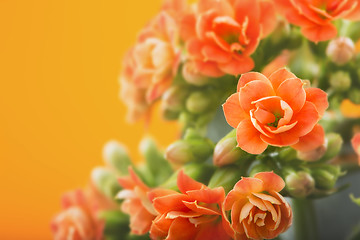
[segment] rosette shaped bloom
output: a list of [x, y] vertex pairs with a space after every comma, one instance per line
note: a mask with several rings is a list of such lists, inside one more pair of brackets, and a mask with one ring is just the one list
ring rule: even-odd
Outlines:
[[356, 20], [360, 19], [360, 0], [344, 0], [340, 1], [336, 0], [312, 0], [308, 1], [298, 0], [273, 0], [278, 8], [280, 13], [284, 14], [288, 21], [293, 24], [301, 27], [301, 30], [305, 37], [314, 42], [329, 40], [337, 36], [337, 30], [332, 22], [337, 19], [344, 18], [342, 19]]
[[122, 211], [130, 216], [130, 229], [133, 234], [141, 235], [147, 233], [150, 229], [152, 222], [157, 214], [153, 207], [151, 202], [147, 195], [150, 190], [150, 188], [144, 184], [131, 168], [129, 168], [129, 176], [121, 177], [118, 180], [119, 183], [124, 189], [117, 194], [116, 198], [124, 200], [121, 206]]
[[358, 133], [354, 135], [351, 141], [352, 145], [353, 148], [358, 156], [358, 161], [360, 166], [360, 133]]
[[286, 69], [279, 69], [273, 73], [267, 78], [263, 74], [255, 72], [246, 73], [241, 76], [238, 83], [237, 92], [230, 96], [223, 106], [224, 114], [229, 125], [237, 129], [237, 138], [238, 146], [245, 151], [254, 154], [260, 154], [270, 145], [282, 147], [283, 146], [290, 146], [299, 151], [309, 151], [318, 147], [324, 143], [324, 132], [321, 126], [316, 124], [328, 106], [327, 95], [325, 92], [317, 88], [304, 88], [304, 82]]
[[[225, 226], [230, 229], [229, 221], [225, 220], [223, 215], [222, 206], [225, 197], [225, 193], [222, 187], [211, 189], [204, 185], [192, 179], [180, 171], [178, 175], [177, 184], [181, 193], [169, 190], [153, 190], [149, 195], [153, 200], [153, 207], [160, 213], [153, 222], [150, 232], [150, 237], [153, 239], [190, 240], [222, 240], [231, 239], [225, 230]], [[167, 194], [159, 197], [158, 191], [167, 191]]]
[[258, 45], [260, 40], [272, 31], [276, 25], [276, 19], [274, 6], [271, 1], [263, 0], [200, 0], [195, 6], [195, 12], [183, 18], [182, 36], [186, 38], [186, 43], [189, 61], [193, 62], [196, 67], [198, 73], [206, 76], [217, 77], [227, 74], [237, 75], [249, 71], [254, 67], [254, 63], [250, 56], [254, 52]]
[[290, 206], [286, 201], [279, 193], [285, 186], [285, 184], [282, 178], [272, 172], [261, 172], [250, 178], [243, 178], [236, 183], [233, 190], [230, 191], [225, 200], [224, 207], [226, 211], [231, 210], [231, 225], [233, 233], [233, 238], [238, 240], [243, 239], [272, 239], [288, 229], [292, 223], [292, 211]]
[[74, 240], [82, 240], [86, 239], [93, 240], [98, 240], [102, 239], [104, 223], [96, 218], [96, 212], [92, 207], [96, 201], [95, 199], [89, 200], [84, 192], [80, 190], [78, 190], [65, 194], [62, 200], [62, 203], [64, 210], [55, 217], [51, 223], [51, 227], [55, 240], [61, 240], [65, 239]]
[[124, 68], [120, 78], [121, 90], [121, 97], [129, 109], [128, 119], [133, 122], [146, 113], [150, 105], [163, 94], [166, 89], [170, 86], [177, 71], [180, 58], [180, 50], [178, 47], [178, 27], [172, 16], [167, 11], [163, 11], [157, 15], [139, 35], [138, 40], [134, 47], [129, 51], [124, 60]]

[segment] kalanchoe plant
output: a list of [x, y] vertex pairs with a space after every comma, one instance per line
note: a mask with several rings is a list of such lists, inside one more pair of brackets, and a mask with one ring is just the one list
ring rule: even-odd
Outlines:
[[[179, 138], [163, 150], [159, 149], [153, 140], [146, 138], [139, 145], [144, 161], [131, 161], [125, 146], [115, 141], [108, 142], [104, 149], [105, 167], [97, 167], [92, 171], [90, 187], [65, 195], [63, 203], [63, 211], [53, 219], [52, 228], [55, 239], [179, 239], [183, 240], [270, 239], [280, 237], [284, 239], [319, 239], [317, 232], [322, 236], [324, 229], [317, 230], [314, 199], [325, 199], [329, 196], [341, 197], [341, 192], [349, 186], [346, 176], [358, 172], [360, 163], [360, 31], [360, 0], [335, 1], [236, 0], [199, 0], [189, 5], [185, 0], [165, 0], [160, 13], [141, 31], [135, 44], [125, 56], [121, 78], [121, 98], [128, 107], [128, 120], [135, 121], [143, 117], [151, 125], [150, 109], [157, 101], [161, 102], [161, 114], [165, 119], [179, 122], [181, 126]], [[359, 206], [358, 192], [354, 191], [351, 200]], [[291, 236], [284, 232], [293, 225], [294, 230]], [[344, 230], [339, 238], [349, 235]], [[356, 230], [351, 236], [359, 236]]]

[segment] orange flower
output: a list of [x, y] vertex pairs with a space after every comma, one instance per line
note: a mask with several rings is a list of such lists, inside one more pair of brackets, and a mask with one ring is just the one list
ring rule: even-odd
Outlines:
[[342, 113], [344, 117], [351, 118], [359, 118], [360, 116], [360, 104], [356, 104], [352, 102], [348, 99], [344, 99], [341, 103], [340, 107], [341, 113]]
[[276, 20], [274, 7], [271, 1], [263, 0], [200, 0], [195, 6], [196, 10], [183, 18], [182, 35], [186, 39], [186, 43], [190, 61], [194, 63], [199, 73], [211, 77], [218, 77], [227, 74], [237, 75], [249, 71], [254, 67], [254, 63], [250, 56], [258, 46], [260, 39], [264, 37], [272, 31], [276, 25]]
[[356, 133], [353, 137], [351, 141], [352, 145], [353, 148], [358, 156], [358, 161], [360, 166], [360, 133]]
[[269, 79], [262, 74], [255, 72], [246, 73], [241, 76], [238, 83], [237, 93], [231, 95], [223, 106], [224, 114], [229, 125], [237, 129], [237, 141], [240, 148], [252, 154], [260, 154], [270, 145], [282, 147], [283, 146], [290, 146], [299, 151], [309, 151], [323, 144], [325, 136], [321, 133], [322, 127], [316, 124], [328, 106], [327, 94], [318, 88], [303, 88], [304, 83], [293, 74], [285, 69], [280, 69], [271, 74]]
[[312, 1], [295, 0], [291, 1], [287, 0], [273, 0], [278, 8], [280, 13], [284, 14], [288, 21], [293, 24], [300, 26], [305, 37], [314, 42], [330, 40], [337, 35], [337, 30], [332, 21], [342, 18], [352, 20], [360, 20], [360, 0], [346, 0], [342, 1], [332, 0], [310, 0]]
[[121, 93], [121, 97], [129, 109], [128, 119], [132, 122], [136, 120], [147, 112], [150, 105], [163, 94], [166, 89], [170, 86], [177, 71], [180, 58], [180, 49], [178, 49], [178, 28], [176, 23], [172, 16], [167, 11], [163, 11], [153, 19], [145, 29], [143, 29], [139, 35], [136, 45], [129, 51], [124, 60], [124, 68], [120, 80], [122, 88]]
[[157, 214], [153, 207], [151, 202], [147, 195], [150, 188], [146, 186], [130, 167], [129, 170], [129, 176], [121, 177], [118, 179], [119, 183], [124, 189], [119, 192], [116, 197], [120, 199], [125, 199], [121, 206], [121, 210], [126, 213], [130, 216], [130, 229], [133, 234], [141, 235], [147, 233], [150, 229], [152, 222]]
[[91, 205], [88, 201], [84, 192], [80, 190], [70, 192], [64, 195], [62, 203], [64, 210], [55, 217], [52, 222], [51, 226], [55, 240], [61, 240], [65, 239], [74, 240], [81, 240], [85, 239], [94, 240], [98, 240], [102, 239], [104, 223], [96, 218], [95, 212], [93, 210]]
[[[181, 193], [169, 190], [153, 190], [149, 195], [153, 200], [154, 208], [161, 214], [155, 218], [151, 227], [150, 234], [152, 239], [190, 240], [215, 240], [219, 239], [223, 240], [230, 239], [225, 230], [226, 227], [230, 229], [229, 221], [225, 220], [222, 210], [222, 205], [225, 197], [225, 193], [222, 187], [211, 189], [200, 183], [192, 179], [180, 171], [178, 175], [177, 184]], [[167, 191], [167, 194], [159, 197], [158, 191]]]
[[285, 184], [282, 178], [272, 172], [262, 172], [257, 174], [252, 178], [243, 178], [236, 183], [233, 190], [230, 191], [225, 200], [224, 204], [224, 208], [226, 211], [231, 210], [231, 225], [234, 239], [272, 239], [288, 229], [292, 222], [292, 211], [290, 206], [282, 196], [278, 193], [284, 188]]

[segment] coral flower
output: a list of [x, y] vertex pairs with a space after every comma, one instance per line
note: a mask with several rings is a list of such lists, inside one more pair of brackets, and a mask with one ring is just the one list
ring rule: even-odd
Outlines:
[[85, 239], [92, 240], [98, 240], [102, 239], [104, 223], [96, 218], [95, 212], [92, 210], [92, 206], [89, 203], [84, 192], [80, 190], [69, 192], [70, 193], [65, 194], [62, 200], [62, 203], [64, 210], [55, 217], [52, 222], [51, 225], [55, 240], [62, 240], [66, 239], [71, 240], [81, 240]]
[[233, 190], [230, 191], [225, 200], [224, 207], [226, 211], [231, 210], [231, 224], [233, 231], [233, 239], [272, 239], [288, 229], [292, 222], [292, 211], [290, 206], [282, 196], [278, 192], [284, 188], [285, 184], [282, 178], [272, 172], [262, 172], [257, 174], [252, 178], [243, 178], [236, 183]]
[[[150, 105], [163, 94], [166, 89], [170, 86], [177, 71], [180, 58], [180, 50], [178, 47], [178, 30], [177, 23], [168, 12], [163, 11], [153, 19], [146, 28], [142, 30], [135, 45], [124, 58], [124, 69], [120, 77], [121, 91], [121, 97], [129, 109], [128, 119], [133, 122], [146, 113]], [[166, 9], [170, 8], [169, 5]]]
[[133, 234], [141, 235], [147, 233], [150, 229], [151, 224], [157, 214], [153, 207], [151, 202], [147, 195], [150, 188], [144, 184], [131, 168], [129, 168], [129, 176], [121, 177], [118, 179], [119, 183], [124, 189], [119, 192], [116, 197], [120, 199], [125, 199], [121, 206], [121, 210], [125, 213], [129, 214], [130, 218], [130, 229]]
[[165, 191], [163, 190], [153, 190], [149, 195], [153, 200], [154, 207], [160, 214], [153, 222], [150, 232], [150, 237], [153, 239], [190, 240], [215, 240], [220, 239], [222, 240], [231, 239], [225, 230], [224, 226], [230, 229], [229, 222], [225, 220], [223, 215], [222, 206], [225, 197], [225, 193], [222, 187], [211, 189], [187, 176], [181, 171], [178, 175], [177, 184], [181, 193], [167, 190], [169, 194], [155, 197], [153, 195], [158, 195], [157, 191]]
[[316, 124], [328, 106], [327, 95], [325, 92], [317, 88], [308, 88], [304, 89], [304, 82], [286, 69], [280, 69], [272, 73], [268, 78], [261, 73], [253, 72], [246, 73], [241, 76], [238, 83], [237, 93], [231, 95], [223, 106], [224, 114], [229, 125], [237, 129], [237, 141], [240, 148], [252, 154], [260, 154], [270, 145], [282, 147], [283, 146], [290, 146], [299, 151], [309, 151], [318, 147], [324, 143], [324, 134], [321, 126]]
[[309, 1], [297, 0], [273, 0], [278, 8], [280, 13], [285, 15], [288, 21], [293, 24], [301, 27], [301, 30], [305, 37], [314, 42], [329, 40], [337, 36], [337, 30], [333, 23], [334, 20], [342, 18], [352, 20], [360, 20], [360, 0], [346, 0], [342, 1], [328, 0], [313, 0]]
[[360, 166], [360, 133], [358, 133], [354, 135], [351, 141], [352, 145], [353, 148], [358, 156], [358, 161]]
[[260, 40], [272, 31], [276, 25], [276, 19], [273, 2], [264, 0], [200, 0], [195, 6], [194, 14], [189, 14], [183, 18], [183, 22], [181, 34], [185, 38], [190, 61], [195, 64], [198, 73], [212, 77], [218, 77], [227, 74], [237, 75], [249, 71], [254, 67], [254, 63], [250, 56], [254, 52], [258, 45]]

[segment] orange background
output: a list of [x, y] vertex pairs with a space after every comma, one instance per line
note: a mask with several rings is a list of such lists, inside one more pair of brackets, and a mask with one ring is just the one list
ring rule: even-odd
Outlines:
[[[64, 191], [82, 186], [87, 182], [91, 169], [95, 166], [103, 164], [101, 157], [102, 148], [105, 142], [112, 138], [128, 144], [132, 156], [138, 157], [137, 146], [145, 131], [143, 123], [128, 126], [125, 120], [125, 108], [118, 98], [119, 87], [118, 82], [122, 56], [135, 40], [137, 33], [159, 9], [161, 0], [146, 0], [138, 1], [116, 0], [96, 1], [90, 0], [0, 0], [0, 192], [0, 239], [8, 240], [17, 239], [25, 240], [30, 239], [34, 240], [51, 239], [49, 223], [54, 214], [60, 210], [60, 197]], [[154, 113], [154, 121], [149, 130], [163, 147], [176, 137], [177, 128], [174, 123], [164, 125], [157, 113]]]

